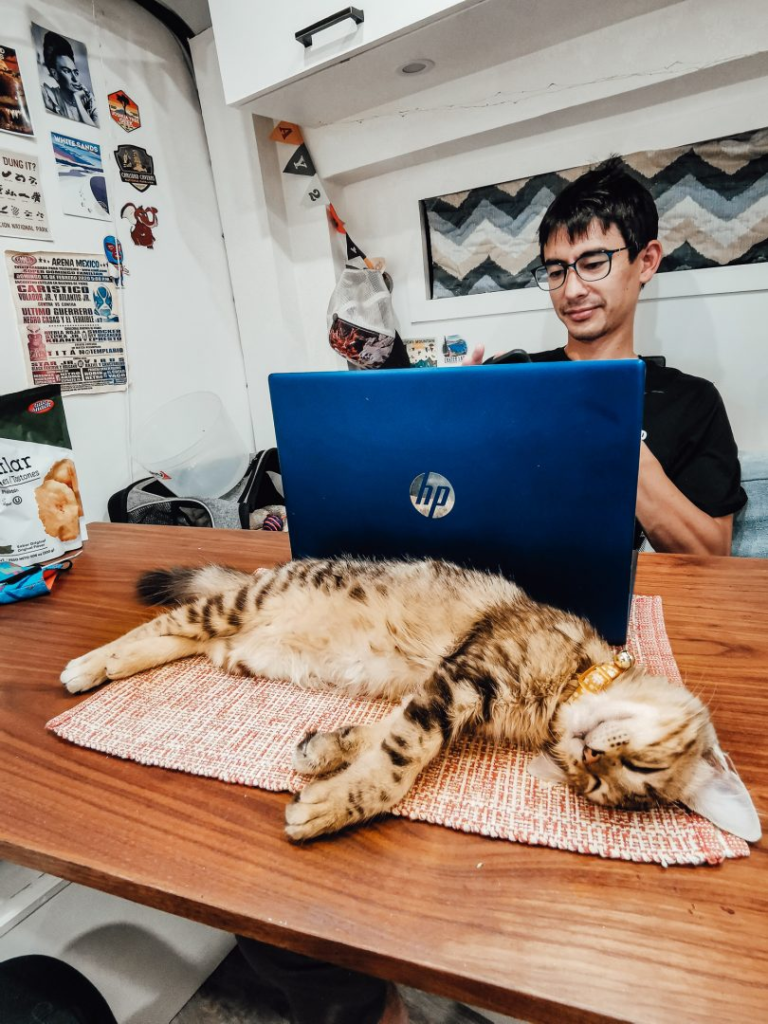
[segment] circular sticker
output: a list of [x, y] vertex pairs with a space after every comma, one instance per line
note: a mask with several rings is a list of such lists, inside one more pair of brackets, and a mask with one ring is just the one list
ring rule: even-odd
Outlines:
[[419, 475], [410, 483], [409, 494], [411, 502], [417, 512], [429, 519], [441, 518], [451, 512], [455, 503], [455, 494], [453, 486], [448, 479], [438, 473], [429, 471]]

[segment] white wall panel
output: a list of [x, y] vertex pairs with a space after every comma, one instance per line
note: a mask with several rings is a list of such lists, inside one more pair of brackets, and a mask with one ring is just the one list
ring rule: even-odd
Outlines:
[[[370, 255], [384, 256], [395, 281], [394, 303], [403, 336], [427, 337], [458, 333], [496, 353], [516, 346], [539, 351], [564, 343], [564, 331], [541, 294], [538, 309], [515, 308], [515, 293], [425, 302], [426, 286], [418, 201], [423, 198], [597, 161], [615, 153], [664, 148], [764, 127], [768, 116], [768, 10], [761, 0], [737, 0], [725, 8], [712, 0], [687, 1], [578, 37], [554, 47], [488, 71], [420, 92], [413, 102], [374, 108], [348, 120], [306, 131], [310, 150], [334, 202], [356, 243]], [[768, 378], [768, 267], [757, 266], [661, 276], [645, 290], [638, 312], [636, 342], [640, 354], [665, 354], [670, 364], [713, 380], [723, 395], [739, 445], [746, 449], [768, 449], [768, 405], [764, 400]], [[296, 288], [305, 316], [294, 321], [304, 333], [308, 369], [326, 366], [328, 349], [322, 316], [333, 285], [327, 275], [342, 250], [323, 217], [298, 205], [296, 181], [283, 174], [284, 242], [291, 249]], [[676, 294], [684, 277], [686, 295]]]
[[[130, 456], [130, 428], [164, 402], [188, 391], [213, 390], [223, 398], [244, 441], [253, 442], [238, 332], [206, 140], [195, 87], [177, 42], [157, 20], [134, 3], [117, 0], [40, 0], [33, 5], [0, 0], [0, 42], [17, 49], [35, 132], [34, 140], [8, 134], [0, 135], [0, 148], [38, 156], [53, 236], [51, 243], [0, 236], [0, 250], [103, 252], [103, 236], [115, 233], [122, 241], [129, 275], [124, 293], [124, 316], [130, 388], [125, 393], [66, 396], [65, 406], [88, 519], [105, 519], [107, 496], [144, 473]], [[29, 25], [32, 21], [86, 43], [101, 127], [96, 129], [47, 113], [43, 107]], [[113, 218], [111, 223], [63, 215], [50, 137], [51, 130], [97, 142], [102, 148]], [[27, 387], [21, 346], [5, 266], [0, 276], [0, 394]], [[117, 145], [131, 142], [146, 149], [154, 158], [158, 184], [141, 193], [120, 181], [113, 152]], [[137, 248], [129, 238], [128, 221], [118, 219], [121, 207], [128, 201], [159, 208], [155, 249]], [[127, 134], [108, 116], [107, 93], [123, 88], [139, 105], [143, 127]]]

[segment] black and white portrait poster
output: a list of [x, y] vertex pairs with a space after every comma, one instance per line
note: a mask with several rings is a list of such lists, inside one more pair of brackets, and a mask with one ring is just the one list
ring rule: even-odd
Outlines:
[[91, 80], [86, 48], [83, 43], [32, 23], [32, 34], [35, 47], [42, 95], [46, 111], [93, 127], [99, 127], [98, 115]]
[[34, 134], [30, 117], [23, 83], [15, 49], [0, 43], [0, 131], [27, 136]]

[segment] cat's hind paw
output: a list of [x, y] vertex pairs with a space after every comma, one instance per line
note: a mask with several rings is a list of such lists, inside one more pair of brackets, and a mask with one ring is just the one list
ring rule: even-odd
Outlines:
[[294, 749], [292, 761], [294, 769], [302, 774], [320, 776], [329, 774], [347, 766], [362, 745], [362, 728], [354, 726], [346, 726], [331, 732], [308, 732], [299, 742]]
[[72, 660], [66, 666], [60, 676], [60, 680], [67, 690], [73, 694], [84, 692], [99, 685], [108, 679], [106, 667], [108, 654], [102, 647]]

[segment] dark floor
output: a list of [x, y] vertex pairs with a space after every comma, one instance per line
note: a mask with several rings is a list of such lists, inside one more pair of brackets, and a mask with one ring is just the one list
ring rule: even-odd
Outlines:
[[[238, 949], [234, 949], [176, 1016], [170, 1024], [290, 1024], [279, 994], [273, 989], [265, 987], [249, 968]], [[409, 1009], [411, 1024], [496, 1024], [513, 1020], [494, 1014], [487, 1016], [461, 1004], [406, 987], [401, 987], [400, 991]]]

